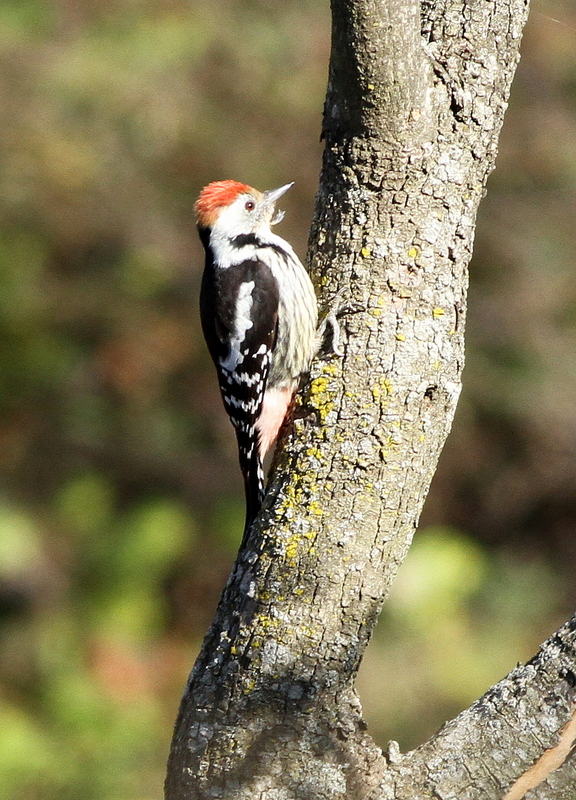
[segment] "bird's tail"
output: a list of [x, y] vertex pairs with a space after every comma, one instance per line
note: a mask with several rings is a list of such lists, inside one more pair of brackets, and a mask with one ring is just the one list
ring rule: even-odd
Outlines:
[[240, 465], [244, 479], [246, 506], [246, 514], [242, 545], [245, 543], [250, 528], [261, 508], [264, 496], [264, 473], [261, 458], [257, 448], [255, 446], [249, 456], [240, 446]]

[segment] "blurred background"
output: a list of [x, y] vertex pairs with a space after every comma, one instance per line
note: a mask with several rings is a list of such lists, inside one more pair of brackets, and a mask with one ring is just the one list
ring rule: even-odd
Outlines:
[[[328, 3], [297, 0], [2, 0], [0, 15], [0, 796], [16, 800], [145, 800], [160, 797], [168, 746], [181, 692], [235, 555], [243, 522], [243, 503], [234, 439], [198, 327], [197, 298], [202, 256], [193, 223], [192, 203], [204, 183], [229, 176], [268, 189], [294, 179], [282, 232], [303, 256], [322, 154], [319, 135], [329, 51]], [[414, 544], [363, 664], [358, 682], [370, 728], [381, 744], [395, 737], [403, 749], [417, 744], [522, 660], [573, 611], [576, 584], [576, 9], [568, 0], [551, 4], [534, 1], [496, 167], [481, 209], [472, 274], [464, 395]]]

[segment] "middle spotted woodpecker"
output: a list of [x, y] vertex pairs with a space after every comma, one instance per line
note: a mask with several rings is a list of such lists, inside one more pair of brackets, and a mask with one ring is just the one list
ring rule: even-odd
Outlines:
[[301, 377], [309, 368], [318, 346], [317, 326], [318, 316], [316, 296], [308, 274], [289, 244], [271, 231], [271, 226], [282, 220], [283, 212], [275, 213], [275, 203], [293, 184], [288, 184], [272, 191], [260, 192], [249, 186], [229, 179], [209, 184], [202, 191], [195, 205], [197, 226], [206, 256], [200, 296], [200, 310], [203, 333], [217, 370], [224, 406], [236, 431], [240, 464], [244, 479], [246, 500], [245, 537], [260, 508], [264, 493], [263, 458], [275, 441]]

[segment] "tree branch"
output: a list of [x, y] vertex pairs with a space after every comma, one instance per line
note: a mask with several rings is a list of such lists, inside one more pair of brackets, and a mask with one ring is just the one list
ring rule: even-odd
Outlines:
[[352, 3], [345, 0], [332, 0], [332, 52], [323, 131], [325, 136], [381, 136], [383, 131], [391, 141], [410, 135], [410, 127], [420, 115], [424, 104], [426, 91], [431, 81], [430, 70], [422, 48], [420, 28], [420, 3], [415, 0], [382, 3], [371, 0], [360, 0]]
[[[397, 759], [386, 774], [382, 786], [382, 797], [392, 797], [396, 800], [410, 800], [415, 796], [422, 800], [481, 798], [488, 800], [501, 800], [504, 796], [534, 764], [535, 769], [531, 772], [532, 786], [539, 786], [530, 796], [531, 800], [571, 800], [576, 782], [576, 765], [573, 760], [565, 760], [570, 744], [566, 739], [574, 736], [573, 720], [576, 682], [576, 616], [542, 645], [539, 653], [524, 666], [519, 666], [475, 703], [419, 748]], [[557, 772], [550, 772], [551, 763], [542, 762], [542, 756], [561, 755], [563, 744], [565, 752], [556, 764], [564, 766]], [[525, 795], [515, 792], [513, 796], [518, 800]], [[531, 787], [525, 779], [526, 790]], [[563, 730], [567, 737], [562, 741]]]
[[533, 765], [518, 778], [507, 792], [503, 800], [522, 800], [528, 791], [537, 787], [550, 776], [565, 764], [576, 742], [576, 708], [572, 705], [572, 715], [561, 731], [558, 743], [544, 752]]
[[[343, 318], [345, 358], [317, 358], [292, 424], [279, 448], [260, 520], [238, 558], [182, 700], [171, 751], [166, 788], [167, 800], [190, 798], [341, 798], [484, 797], [500, 800], [507, 786], [554, 744], [570, 713], [570, 681], [559, 674], [552, 644], [419, 749], [389, 764], [366, 733], [352, 682], [384, 599], [409, 545], [456, 406], [464, 357], [463, 336], [467, 274], [477, 208], [493, 163], [526, 15], [525, 0], [416, 3], [411, 0], [333, 0], [333, 36], [329, 84], [323, 127], [326, 146], [309, 247], [309, 263], [322, 299], [344, 286], [350, 295]], [[533, 726], [537, 732], [522, 756], [506, 750]], [[555, 717], [544, 714], [549, 687], [556, 686]], [[493, 734], [503, 713], [511, 729], [495, 743]], [[573, 629], [558, 633], [569, 652]], [[574, 652], [560, 668], [575, 672]], [[467, 762], [480, 742], [482, 748], [472, 767]]]

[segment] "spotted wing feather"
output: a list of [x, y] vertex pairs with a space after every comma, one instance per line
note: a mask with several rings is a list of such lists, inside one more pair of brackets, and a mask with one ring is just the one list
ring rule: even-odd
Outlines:
[[208, 257], [201, 288], [200, 307], [203, 332], [218, 373], [223, 402], [235, 429], [238, 444], [240, 465], [244, 478], [246, 498], [246, 532], [261, 507], [264, 491], [264, 479], [256, 432], [256, 423], [261, 412], [271, 361], [271, 355], [277, 336], [279, 295], [277, 282], [268, 266], [258, 259], [250, 259], [223, 269], [214, 268]]

